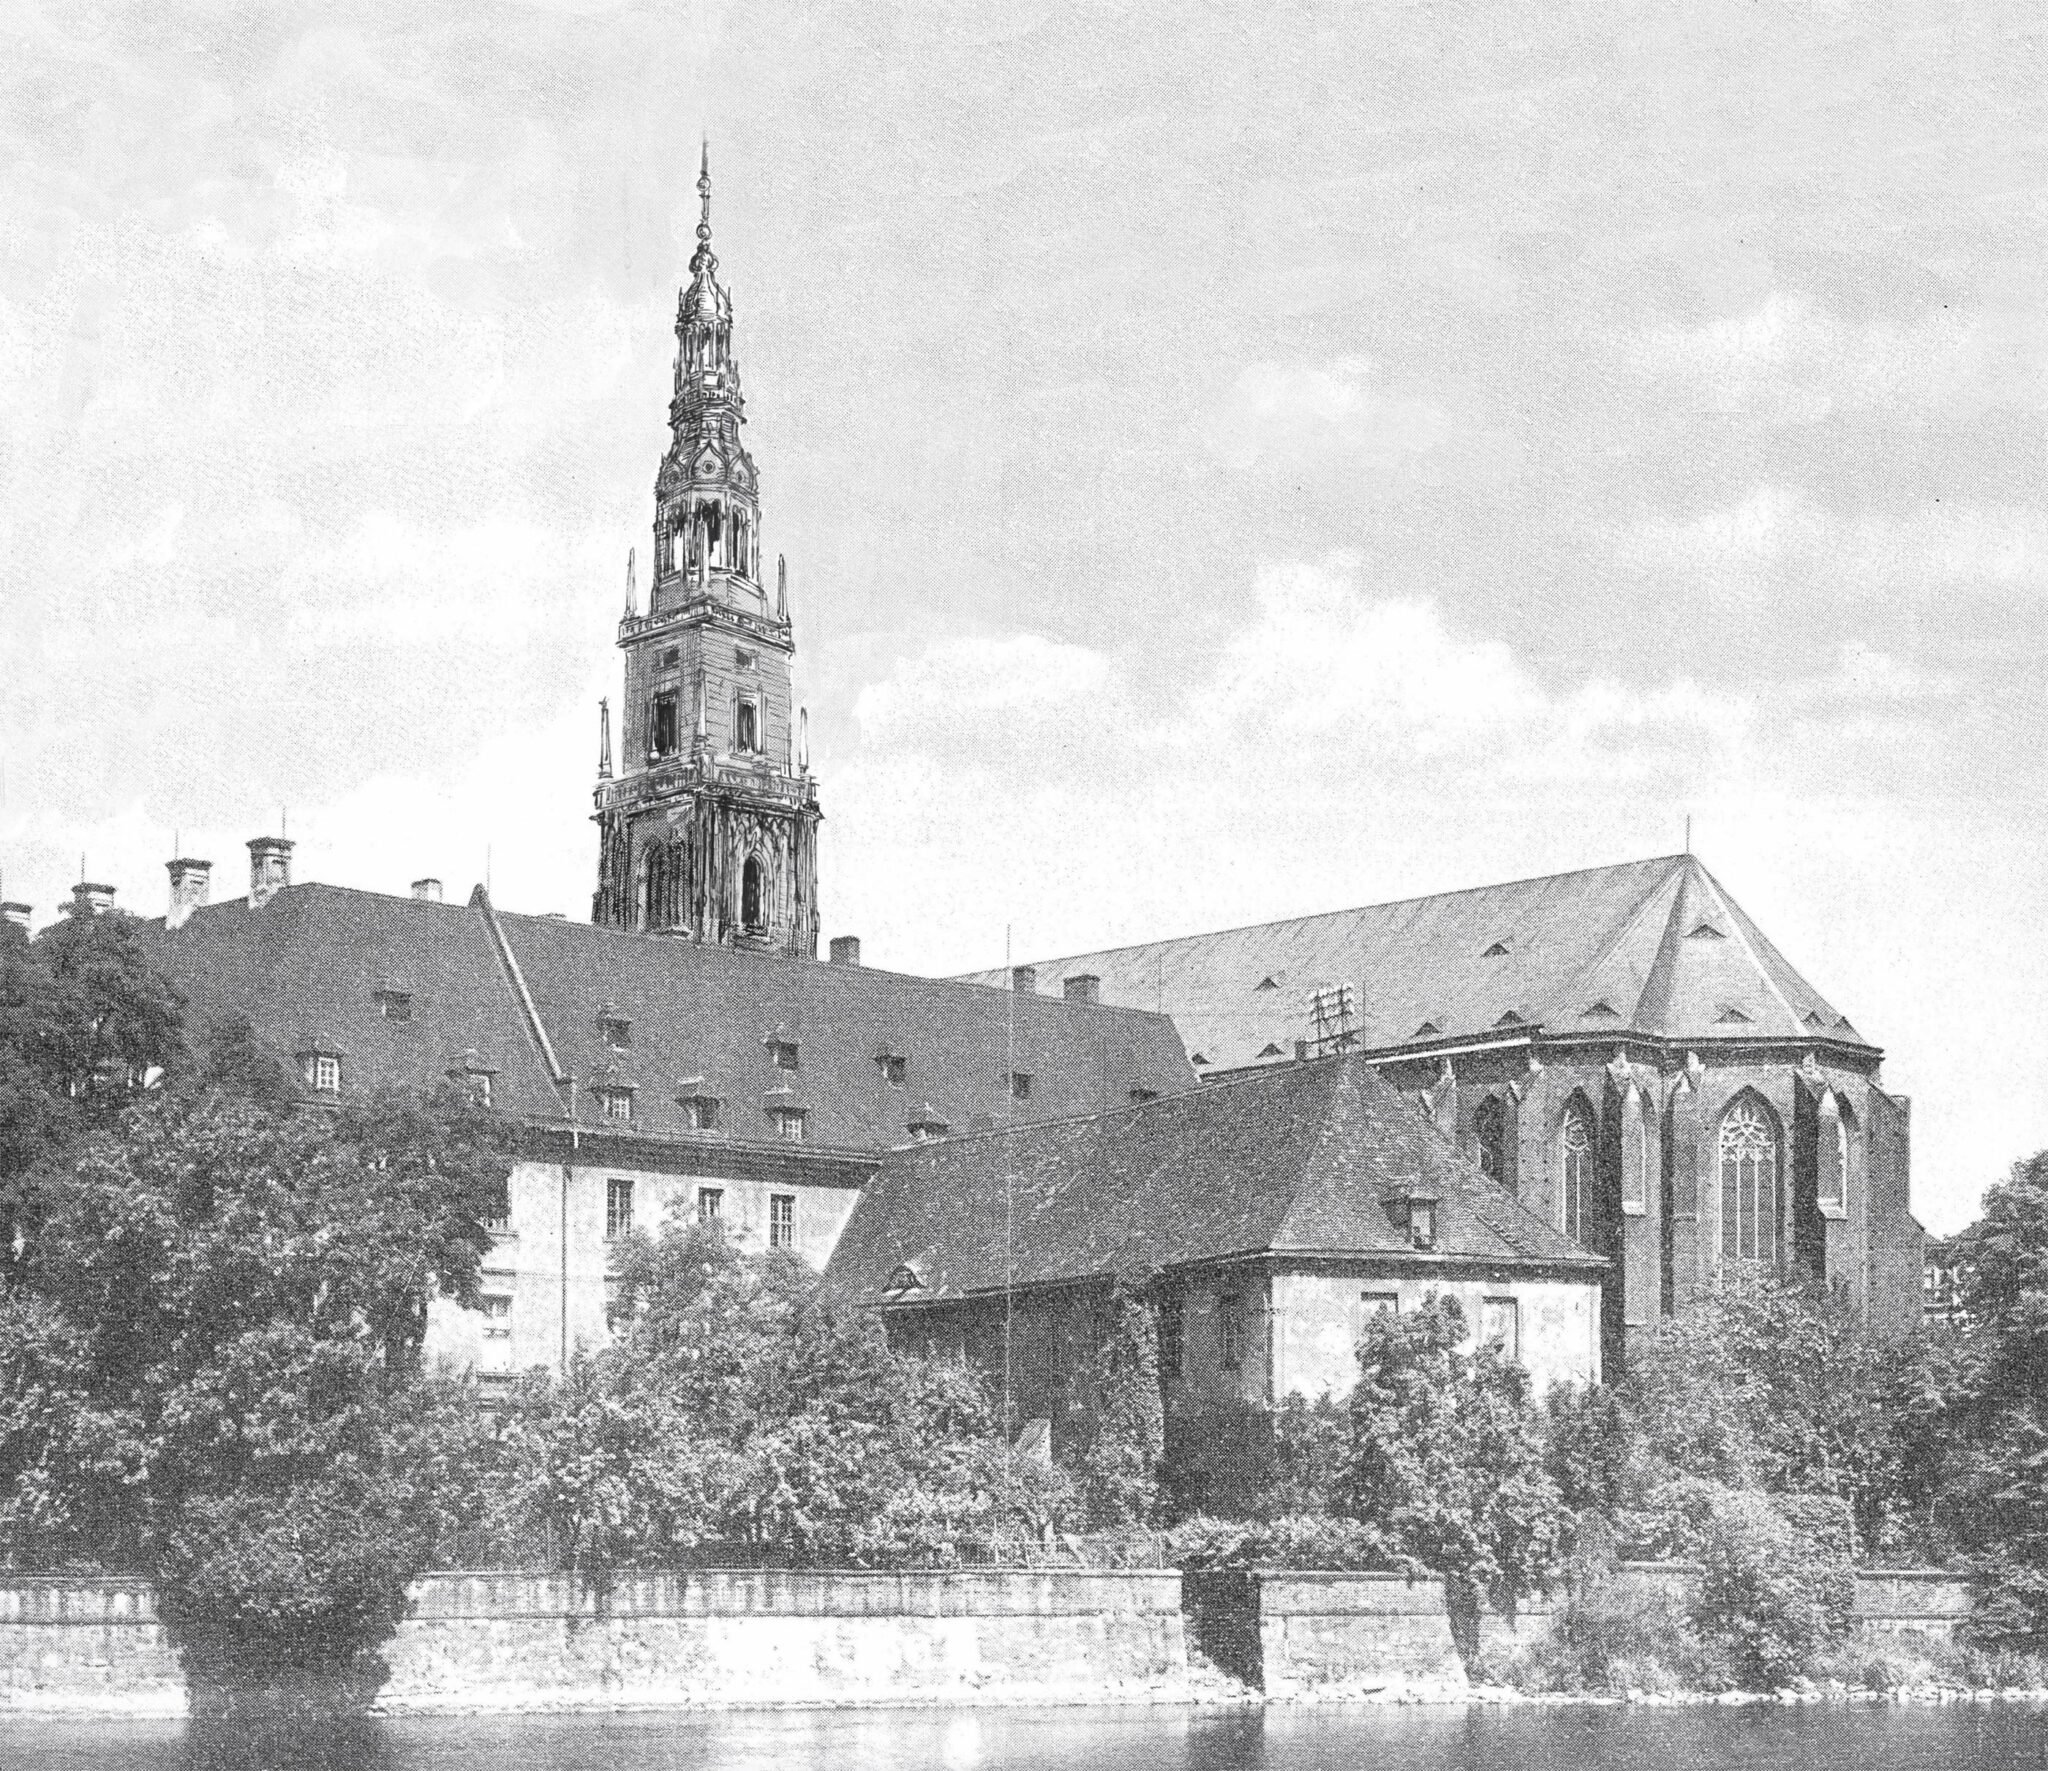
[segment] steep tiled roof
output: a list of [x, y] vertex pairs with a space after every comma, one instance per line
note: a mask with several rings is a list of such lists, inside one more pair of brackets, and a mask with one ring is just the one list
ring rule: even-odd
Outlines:
[[[1022, 1286], [1254, 1253], [1375, 1254], [1402, 1258], [1595, 1263], [1595, 1258], [1489, 1182], [1366, 1061], [1348, 1056], [1296, 1064], [1118, 1110], [894, 1151], [853, 1212], [828, 1268], [828, 1283], [843, 1296], [865, 1303], [881, 1302], [892, 1275], [907, 1263], [920, 1281], [914, 1302], [1000, 1289], [1007, 1273]], [[1439, 1197], [1436, 1251], [1428, 1256], [1411, 1251], [1403, 1220], [1388, 1204], [1418, 1188]]]
[[[904, 1142], [925, 1108], [958, 1130], [1007, 1116], [1067, 1116], [1194, 1084], [1171, 1023], [1153, 1013], [1043, 999], [1009, 998], [967, 985], [852, 966], [780, 959], [568, 922], [309, 884], [283, 890], [258, 910], [239, 900], [204, 907], [174, 932], [152, 925], [162, 964], [187, 994], [196, 1030], [221, 1013], [247, 1013], [264, 1039], [286, 1053], [338, 1045], [348, 1087], [435, 1081], [472, 1050], [495, 1074], [493, 1103], [517, 1114], [561, 1122], [569, 1096], [554, 1077], [574, 1078], [577, 1119], [605, 1125], [593, 1088], [631, 1086], [633, 1131], [660, 1134], [688, 1130], [680, 1094], [717, 1098], [717, 1136], [748, 1142], [777, 1136], [770, 1109], [802, 1108], [806, 1144], [869, 1151]], [[377, 992], [404, 992], [408, 1019], [386, 1018]], [[794, 1047], [795, 1069], [777, 1065], [770, 1041]], [[1027, 1099], [1012, 1101], [1010, 1071], [1029, 1076]], [[901, 1084], [891, 1084], [882, 1056], [903, 1058]], [[621, 1045], [606, 1038], [605, 1020], [626, 1023]]]
[[[1308, 997], [1321, 986], [1350, 982], [1363, 1048], [1375, 1051], [1472, 1037], [1499, 1029], [1542, 1027], [1546, 1034], [1633, 1032], [1695, 1042], [1726, 1038], [1821, 1039], [1863, 1045], [1863, 1037], [1778, 952], [1695, 857], [1679, 855], [1037, 962], [1040, 987], [1057, 992], [1065, 976], [1094, 973], [1103, 1000], [1164, 1009], [1202, 1070], [1227, 1069], [1293, 1053], [1293, 1041], [1310, 1036]], [[1001, 986], [1005, 972], [974, 973], [972, 981]]]

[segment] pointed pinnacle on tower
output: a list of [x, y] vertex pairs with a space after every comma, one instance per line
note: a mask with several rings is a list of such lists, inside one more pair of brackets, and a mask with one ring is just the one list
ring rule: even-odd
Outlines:
[[629, 548], [625, 609], [625, 616], [630, 619], [637, 615], [636, 567], [637, 548]]

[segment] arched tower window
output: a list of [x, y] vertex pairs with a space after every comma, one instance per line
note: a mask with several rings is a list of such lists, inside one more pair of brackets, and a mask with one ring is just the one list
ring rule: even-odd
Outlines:
[[1499, 1096], [1489, 1096], [1480, 1102], [1475, 1114], [1474, 1124], [1479, 1165], [1486, 1178], [1498, 1185], [1506, 1185], [1506, 1114]]
[[1561, 1130], [1561, 1187], [1564, 1233], [1588, 1247], [1595, 1226], [1596, 1200], [1594, 1130], [1591, 1112], [1582, 1100], [1574, 1099], [1567, 1107]]
[[1836, 1097], [1831, 1093], [1826, 1096], [1819, 1118], [1817, 1158], [1817, 1203], [1824, 1215], [1846, 1215], [1849, 1189], [1850, 1147], [1851, 1134], [1847, 1115]]
[[743, 928], [750, 931], [760, 930], [765, 924], [764, 907], [764, 871], [759, 857], [749, 857], [742, 868], [741, 919]]
[[724, 551], [724, 526], [720, 508], [715, 502], [703, 506], [703, 521], [705, 540], [708, 551], [708, 563], [715, 567], [721, 567], [726, 563]]
[[1779, 1253], [1781, 1147], [1775, 1122], [1760, 1102], [1745, 1096], [1732, 1104], [1723, 1118], [1718, 1142], [1723, 1259], [1778, 1263]]
[[757, 705], [752, 701], [743, 699], [738, 703], [736, 717], [735, 748], [738, 753], [750, 754], [759, 750], [759, 726]]

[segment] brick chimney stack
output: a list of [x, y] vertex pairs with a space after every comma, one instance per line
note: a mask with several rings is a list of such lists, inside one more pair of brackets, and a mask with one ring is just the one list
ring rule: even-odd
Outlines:
[[1036, 967], [1029, 965], [1014, 965], [1011, 970], [1011, 988], [1018, 993], [1034, 993], [1036, 989]]
[[250, 861], [250, 877], [249, 904], [252, 909], [261, 907], [280, 891], [291, 886], [290, 858], [294, 843], [285, 837], [260, 837], [249, 841]]
[[69, 913], [73, 915], [100, 915], [113, 908], [117, 888], [109, 884], [81, 881], [73, 887]]
[[165, 920], [166, 929], [175, 929], [183, 925], [194, 910], [207, 904], [209, 898], [211, 861], [181, 856], [166, 863], [169, 879], [169, 905]]
[[1063, 995], [1065, 1000], [1091, 1004], [1100, 1003], [1100, 980], [1097, 975], [1084, 973], [1068, 976], [1063, 981]]
[[857, 966], [861, 965], [861, 945], [859, 936], [840, 936], [832, 939], [829, 945], [830, 963], [837, 965]]
[[417, 901], [440, 903], [444, 901], [443, 883], [439, 878], [423, 877], [412, 882], [410, 888], [411, 896]]

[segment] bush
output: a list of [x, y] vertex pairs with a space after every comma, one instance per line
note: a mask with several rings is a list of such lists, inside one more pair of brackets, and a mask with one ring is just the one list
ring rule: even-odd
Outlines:
[[1375, 1527], [1356, 1521], [1317, 1515], [1287, 1515], [1266, 1522], [1196, 1516], [1166, 1533], [1165, 1549], [1172, 1564], [1188, 1570], [1223, 1568], [1385, 1572], [1400, 1570], [1403, 1560]]
[[1695, 1548], [1702, 1575], [1691, 1618], [1702, 1637], [1727, 1649], [1737, 1678], [1750, 1688], [1773, 1688], [1814, 1672], [1823, 1654], [1844, 1636], [1853, 1605], [1854, 1576], [1845, 1559], [1830, 1553], [1794, 1526], [1762, 1495], [1724, 1490], [1707, 1520]]
[[1728, 1653], [1696, 1633], [1683, 1594], [1611, 1570], [1574, 1588], [1547, 1634], [1517, 1653], [1484, 1655], [1472, 1675], [1483, 1682], [1508, 1683], [1527, 1690], [1598, 1693], [1720, 1691], [1736, 1683]]

